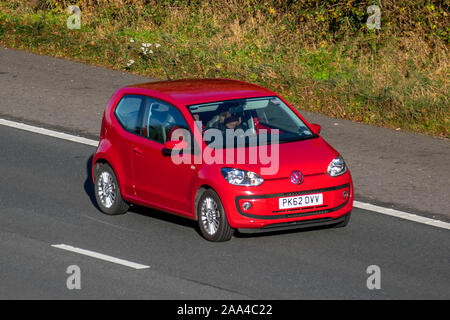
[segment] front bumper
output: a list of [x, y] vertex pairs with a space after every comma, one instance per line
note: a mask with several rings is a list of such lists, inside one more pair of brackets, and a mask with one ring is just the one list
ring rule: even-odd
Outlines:
[[[276, 230], [272, 228], [283, 229], [297, 227], [301, 225], [308, 226], [313, 226], [312, 223], [322, 225], [340, 223], [340, 218], [350, 213], [353, 207], [353, 187], [350, 174], [349, 173], [337, 178], [333, 178], [326, 176], [317, 176], [315, 180], [310, 179], [308, 184], [304, 185], [300, 188], [296, 186], [292, 187], [292, 184], [280, 181], [268, 183], [264, 188], [243, 190], [245, 192], [230, 192], [227, 196], [227, 201], [223, 201], [228, 220], [231, 227], [244, 230], [249, 229], [261, 229], [260, 231], [267, 231]], [[323, 204], [306, 207], [279, 210], [278, 198], [314, 194], [323, 194]], [[252, 205], [250, 209], [244, 211], [243, 206], [243, 202], [250, 202]], [[273, 193], [274, 190], [280, 190], [280, 192]]]
[[[310, 190], [265, 195], [249, 196], [239, 196], [235, 198], [236, 208], [240, 215], [250, 218], [269, 220], [278, 219], [285, 219], [298, 217], [302, 217], [321, 214], [325, 214], [337, 211], [345, 207], [350, 200], [350, 183], [332, 187]], [[277, 204], [278, 198], [312, 194], [316, 194], [319, 193], [323, 193], [327, 199], [327, 204], [316, 206], [279, 210], [276, 208]], [[256, 211], [263, 212], [266, 214], [252, 214], [243, 210], [241, 205], [247, 201], [253, 202], [253, 207], [257, 207]], [[338, 199], [344, 192], [348, 193], [346, 198], [342, 197], [341, 201]], [[272, 210], [274, 207], [277, 210]]]
[[250, 234], [280, 231], [305, 228], [324, 227], [322, 226], [333, 225], [338, 224], [342, 222], [347, 218], [346, 216], [351, 214], [351, 212], [334, 219], [330, 217], [311, 219], [296, 221], [269, 224], [261, 228], [239, 228], [238, 231], [242, 233], [246, 233]]

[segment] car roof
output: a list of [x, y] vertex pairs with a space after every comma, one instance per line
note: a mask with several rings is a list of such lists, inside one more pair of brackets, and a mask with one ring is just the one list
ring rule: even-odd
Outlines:
[[277, 95], [273, 92], [258, 85], [236, 80], [224, 79], [182, 79], [184, 80], [161, 81], [151, 82], [132, 85], [126, 87], [145, 89], [157, 92], [176, 100], [181, 104], [188, 105], [198, 104], [217, 101], [257, 97]]

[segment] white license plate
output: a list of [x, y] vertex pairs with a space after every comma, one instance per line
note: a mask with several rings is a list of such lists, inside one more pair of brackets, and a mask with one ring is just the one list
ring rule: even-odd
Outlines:
[[279, 209], [286, 209], [303, 207], [321, 205], [323, 204], [323, 194], [313, 194], [309, 195], [306, 195], [290, 197], [279, 198]]

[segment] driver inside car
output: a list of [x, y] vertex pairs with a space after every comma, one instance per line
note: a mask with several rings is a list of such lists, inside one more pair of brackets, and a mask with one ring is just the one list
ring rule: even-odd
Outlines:
[[235, 130], [240, 129], [244, 129], [241, 125], [241, 118], [236, 115], [229, 115], [228, 117], [224, 119], [224, 129], [231, 129]]

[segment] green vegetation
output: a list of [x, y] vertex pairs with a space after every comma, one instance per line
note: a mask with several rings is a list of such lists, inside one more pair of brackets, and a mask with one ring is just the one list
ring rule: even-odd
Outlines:
[[[408, 0], [396, 1], [280, 0], [163, 0], [80, 0], [76, 1], [52, 0], [37, 1], [0, 0], [0, 45], [80, 61], [158, 78], [165, 78], [163, 64], [172, 78], [188, 78], [218, 77], [239, 79], [256, 83], [278, 92], [298, 108], [370, 124], [411, 131], [449, 138], [450, 105], [449, 100], [449, 2]], [[372, 3], [381, 7], [381, 30], [369, 30], [366, 25], [368, 17], [367, 9]], [[68, 30], [66, 9], [72, 3], [81, 8], [81, 29]], [[141, 49], [142, 43], [150, 43], [146, 53]]]

